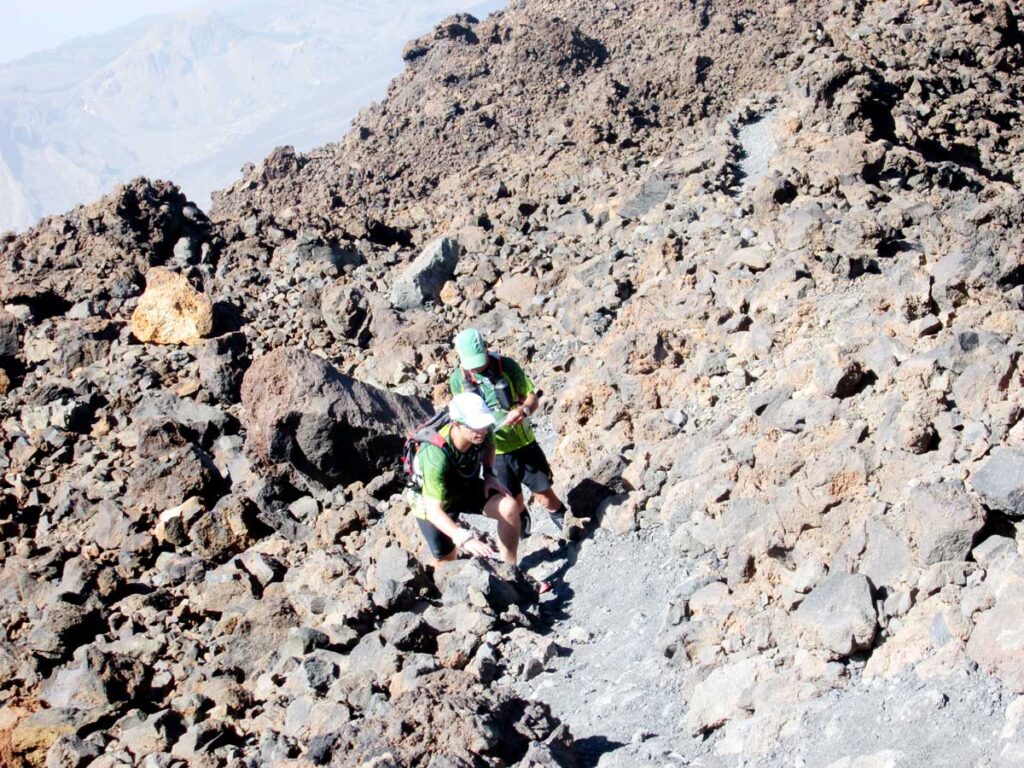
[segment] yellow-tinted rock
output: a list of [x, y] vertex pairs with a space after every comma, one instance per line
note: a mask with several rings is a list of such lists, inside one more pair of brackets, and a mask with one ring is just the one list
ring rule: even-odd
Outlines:
[[193, 344], [211, 332], [213, 326], [212, 303], [206, 295], [192, 288], [186, 278], [169, 270], [157, 267], [150, 270], [147, 275], [147, 287], [132, 315], [131, 326], [133, 335], [141, 341], [162, 344]]
[[15, 755], [20, 757], [23, 765], [41, 768], [46, 764], [46, 754], [51, 745], [62, 736], [75, 733], [77, 728], [69, 714], [69, 710], [52, 709], [48, 710], [43, 709], [32, 713], [19, 720], [10, 730], [9, 740], [10, 748]]
[[5, 395], [9, 392], [11, 385], [11, 381], [7, 373], [2, 369], [0, 369], [0, 396]]

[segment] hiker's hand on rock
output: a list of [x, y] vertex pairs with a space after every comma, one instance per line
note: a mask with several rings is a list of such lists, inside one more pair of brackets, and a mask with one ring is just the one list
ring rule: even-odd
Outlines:
[[497, 558], [497, 554], [486, 542], [474, 537], [470, 539], [463, 544], [463, 549], [470, 554], [477, 557]]
[[485, 477], [484, 488], [485, 495], [492, 489], [504, 496], [511, 496], [510, 491], [495, 477], [493, 475]]

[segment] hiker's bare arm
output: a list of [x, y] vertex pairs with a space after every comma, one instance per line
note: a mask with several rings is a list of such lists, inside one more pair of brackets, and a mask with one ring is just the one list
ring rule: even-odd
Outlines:
[[442, 504], [439, 500], [424, 497], [423, 501], [428, 521], [447, 536], [457, 542], [462, 538], [464, 529], [459, 526], [444, 510]]
[[497, 553], [486, 543], [477, 538], [471, 530], [460, 526], [445, 512], [440, 501], [424, 497], [423, 502], [425, 506], [427, 520], [455, 542], [456, 546], [464, 549], [472, 555], [484, 557], [497, 557]]
[[504, 425], [509, 426], [513, 426], [522, 422], [525, 417], [535, 412], [538, 406], [539, 398], [535, 392], [531, 392], [523, 399], [517, 407], [511, 410], [505, 420]]

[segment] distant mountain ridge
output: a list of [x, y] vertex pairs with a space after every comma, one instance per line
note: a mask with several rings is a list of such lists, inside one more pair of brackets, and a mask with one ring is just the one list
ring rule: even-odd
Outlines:
[[89, 37], [0, 66], [0, 230], [25, 228], [43, 215], [61, 212], [105, 193], [117, 183], [138, 175], [173, 178], [195, 199], [204, 205], [212, 190], [232, 182], [242, 164], [284, 142], [307, 148], [340, 136], [359, 107], [383, 95], [386, 82], [401, 69], [400, 51], [404, 42], [453, 12], [465, 10], [485, 14], [502, 3], [429, 0], [412, 9], [397, 0], [371, 4], [325, 0], [301, 4], [288, 0], [256, 0], [219, 12], [196, 12], [150, 17], [107, 34]]

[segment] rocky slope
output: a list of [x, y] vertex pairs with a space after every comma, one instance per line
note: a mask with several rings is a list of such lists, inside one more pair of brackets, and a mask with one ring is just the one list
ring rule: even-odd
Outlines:
[[[473, 561], [432, 573], [416, 560], [418, 541], [389, 463], [401, 430], [443, 394], [453, 332], [471, 322], [528, 367], [545, 391], [559, 485], [578, 518], [592, 518], [611, 534], [658, 536], [684, 574], [662, 601], [655, 643], [683, 696], [685, 737], [706, 738], [723, 761], [763, 759], [838, 690], [877, 681], [988, 676], [1007, 706], [1005, 727], [986, 758], [1010, 765], [1024, 753], [1021, 612], [1022, 425], [1021, 40], [1017, 3], [609, 3], [519, 2], [486, 22], [457, 16], [406, 48], [407, 70], [341, 143], [302, 156], [282, 148], [217, 197], [209, 219], [171, 186], [141, 181], [2, 243], [0, 345], [3, 422], [0, 597], [10, 619], [0, 649], [0, 755], [35, 765], [572, 765], [572, 736], [541, 701], [530, 702], [504, 683], [534, 676], [554, 655], [547, 622], [516, 575]], [[865, 754], [834, 765], [900, 765], [892, 754]], [[195, 344], [140, 343], [158, 326]]]

